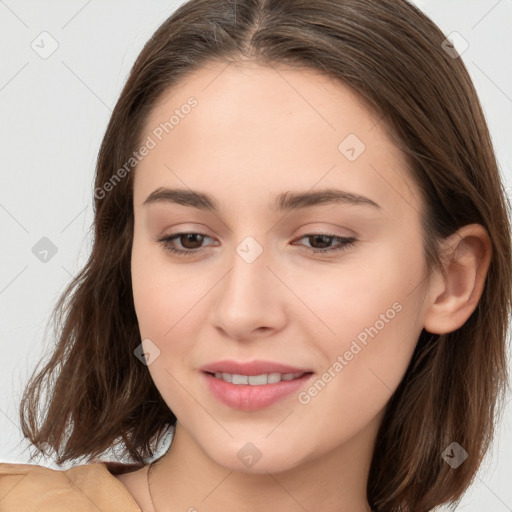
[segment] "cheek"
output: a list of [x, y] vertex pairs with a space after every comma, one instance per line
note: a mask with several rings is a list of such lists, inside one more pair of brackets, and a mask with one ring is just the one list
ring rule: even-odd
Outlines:
[[[375, 248], [368, 247], [349, 255], [337, 265], [322, 267], [317, 265], [301, 273], [301, 278], [295, 281], [295, 289], [298, 296], [302, 298], [314, 315], [308, 315], [317, 330], [326, 339], [338, 340], [343, 347], [343, 340], [352, 339], [367, 328], [377, 323], [378, 328], [382, 331], [381, 315], [385, 315], [384, 321], [387, 330], [389, 325], [396, 324], [395, 318], [413, 315], [419, 304], [417, 296], [424, 282], [425, 270], [420, 241], [397, 250], [397, 245], [390, 241], [387, 243], [375, 244]], [[396, 310], [400, 307], [396, 303], [407, 309], [408, 313], [396, 315]], [[329, 345], [335, 346], [336, 342]]]
[[345, 322], [338, 320], [334, 325], [337, 333], [336, 337], [327, 335], [317, 344], [325, 357], [326, 364], [317, 377], [298, 397], [303, 418], [314, 418], [315, 426], [323, 432], [322, 439], [318, 439], [318, 448], [328, 449], [333, 439], [348, 438], [355, 434], [382, 412], [403, 378], [411, 359], [421, 328], [416, 325], [416, 308], [408, 301], [390, 303], [383, 295], [380, 301], [376, 300], [371, 303], [371, 309], [359, 308], [353, 309], [353, 315], [347, 317]]
[[[326, 374], [325, 379], [334, 384], [325, 386], [330, 390], [323, 396], [326, 401], [341, 399], [347, 401], [346, 406], [358, 408], [358, 400], [365, 398], [365, 403], [371, 402], [375, 406], [381, 406], [388, 399], [403, 377], [411, 358], [422, 328], [421, 315], [421, 297], [424, 290], [424, 261], [422, 256], [421, 241], [397, 252], [394, 244], [380, 245], [378, 251], [365, 251], [365, 255], [320, 275], [317, 271], [303, 277], [298, 294], [309, 297], [308, 306], [317, 315], [305, 329], [309, 329], [310, 337], [324, 357]], [[308, 283], [314, 283], [308, 288]]]
[[154, 259], [153, 251], [149, 251], [146, 244], [139, 241], [135, 235], [132, 249], [131, 262], [131, 268], [132, 286], [134, 303], [142, 338], [152, 338], [157, 336], [163, 326], [160, 326], [161, 313], [161, 309], [168, 306], [162, 300], [164, 287], [158, 272], [158, 262]]
[[136, 313], [140, 331], [142, 338], [151, 338], [160, 348], [165, 335], [173, 326], [173, 313], [176, 308], [176, 284], [170, 280], [169, 272], [166, 272], [159, 252], [146, 241], [141, 239], [135, 234], [133, 243], [131, 259], [131, 269], [133, 296]]
[[140, 242], [134, 237], [131, 264], [132, 284], [135, 309], [139, 326], [141, 337], [151, 339], [160, 349], [162, 358], [160, 362], [176, 362], [176, 356], [185, 351], [190, 344], [189, 340], [194, 339], [189, 330], [202, 324], [200, 318], [204, 316], [204, 303], [201, 299], [209, 289], [198, 273], [185, 265], [171, 265], [168, 256], [163, 249], [153, 247], [144, 241]]
[[[194, 284], [178, 271], [169, 272], [169, 264], [165, 260], [165, 255], [158, 254], [158, 250], [152, 249], [146, 244], [138, 244], [134, 238], [131, 267], [134, 303], [141, 339], [150, 339], [159, 350], [158, 355], [147, 368], [156, 386], [166, 401], [169, 408], [176, 414], [182, 415], [182, 411], [193, 405], [187, 401], [187, 395], [178, 383], [182, 380], [180, 373], [182, 368], [188, 368], [192, 365], [189, 360], [190, 344], [189, 340], [193, 338], [187, 330], [191, 321], [198, 312], [192, 306], [198, 302], [197, 289], [194, 294]], [[193, 324], [198, 326], [198, 321], [194, 319]]]

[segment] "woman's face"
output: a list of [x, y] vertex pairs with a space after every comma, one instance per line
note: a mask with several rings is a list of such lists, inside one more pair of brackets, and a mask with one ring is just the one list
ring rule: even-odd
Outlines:
[[[420, 222], [420, 195], [407, 173], [405, 157], [387, 138], [385, 121], [372, 115], [348, 88], [312, 71], [280, 67], [275, 69], [248, 64], [211, 66], [194, 73], [182, 84], [168, 91], [149, 117], [142, 140], [145, 146], [134, 180], [135, 225], [132, 254], [132, 276], [135, 307], [152, 379], [189, 438], [213, 461], [225, 467], [251, 472], [278, 471], [347, 449], [363, 451], [377, 431], [386, 404], [405, 373], [423, 325], [424, 298], [428, 288]], [[297, 379], [267, 384], [224, 382], [201, 369], [226, 360], [242, 363], [262, 361], [284, 365], [309, 373]], [[287, 368], [234, 368], [220, 364], [221, 373], [242, 375], [285, 374]], [[191, 251], [187, 254], [172, 253], [170, 249]], [[158, 240], [189, 232], [164, 242]]]

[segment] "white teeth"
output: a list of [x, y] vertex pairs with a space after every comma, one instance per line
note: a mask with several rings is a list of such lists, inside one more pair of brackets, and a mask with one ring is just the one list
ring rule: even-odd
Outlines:
[[233, 374], [232, 377], [232, 381], [230, 381], [234, 384], [248, 384], [249, 377], [244, 375]]
[[268, 376], [264, 374], [256, 376], [249, 376], [248, 379], [248, 383], [251, 385], [264, 385], [268, 383]]
[[236, 385], [243, 384], [247, 385], [247, 384], [256, 386], [277, 383], [281, 381], [289, 381], [301, 377], [305, 373], [286, 374], [274, 373], [251, 376], [219, 372], [215, 372], [215, 377]]
[[268, 377], [267, 381], [270, 385], [270, 383], [277, 383], [281, 381], [281, 374], [277, 373], [271, 373], [267, 375], [269, 376]]

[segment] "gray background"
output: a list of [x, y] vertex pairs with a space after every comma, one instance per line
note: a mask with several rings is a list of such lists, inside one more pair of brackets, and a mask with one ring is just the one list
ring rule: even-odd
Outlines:
[[[0, 462], [28, 462], [28, 454], [19, 429], [18, 406], [23, 386], [42, 354], [51, 344], [51, 333], [45, 333], [51, 309], [65, 286], [85, 262], [91, 246], [89, 228], [92, 222], [93, 177], [95, 159], [109, 116], [132, 64], [143, 45], [157, 27], [182, 2], [155, 0], [119, 1], [30, 1], [0, 0], [0, 113], [1, 166], [0, 209], [1, 261], [0, 268], [0, 331], [3, 356], [0, 361]], [[512, 47], [512, 0], [417, 0], [417, 4], [448, 34], [456, 30], [470, 45], [462, 55], [481, 98], [509, 194], [512, 189], [511, 149], [512, 133], [512, 67], [509, 59]], [[512, 402], [510, 397], [492, 450], [457, 510], [496, 512], [512, 511], [512, 428]], [[45, 264], [31, 250], [44, 236], [57, 248], [56, 254], [49, 253]], [[51, 55], [44, 55], [54, 44], [59, 46]], [[52, 461], [42, 459], [41, 464], [54, 467]]]

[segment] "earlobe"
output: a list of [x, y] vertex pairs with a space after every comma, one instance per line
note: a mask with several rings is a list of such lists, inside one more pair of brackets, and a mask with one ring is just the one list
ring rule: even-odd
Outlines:
[[463, 325], [475, 309], [482, 294], [491, 259], [492, 249], [489, 236], [485, 228], [478, 224], [471, 224], [461, 228], [442, 243], [444, 276], [439, 270], [433, 278], [429, 292], [430, 302], [424, 317], [424, 329], [434, 334], [442, 334], [454, 331]]

